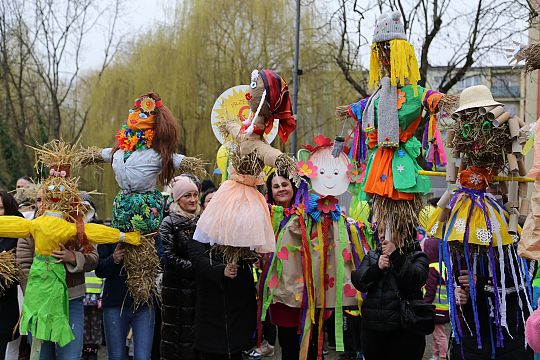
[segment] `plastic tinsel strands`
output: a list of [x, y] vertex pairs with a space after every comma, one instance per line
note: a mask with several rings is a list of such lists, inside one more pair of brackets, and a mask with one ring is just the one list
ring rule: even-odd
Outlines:
[[[465, 260], [468, 274], [468, 281], [470, 285], [469, 290], [471, 301], [473, 307], [473, 311], [478, 348], [481, 349], [482, 345], [480, 331], [480, 325], [478, 315], [478, 311], [476, 303], [476, 286], [475, 281], [473, 275], [473, 270], [470, 264], [469, 253], [469, 238], [470, 222], [474, 208], [474, 204], [470, 209], [467, 219], [465, 229], [465, 234], [463, 239], [464, 253]], [[474, 203], [473, 194], [469, 194], [469, 197], [471, 197], [471, 202]]]
[[[342, 256], [346, 243], [348, 240], [345, 222], [343, 216], [340, 216], [339, 221], [333, 225], [338, 227], [336, 232], [334, 227], [334, 234], [338, 233], [338, 241], [336, 244], [336, 236], [334, 236], [334, 253], [337, 261], [335, 290], [336, 288], [335, 314], [343, 314], [343, 292], [342, 290], [344, 286], [344, 257]], [[343, 334], [343, 316], [335, 316], [335, 333], [336, 351], [344, 351]]]
[[305, 287], [307, 292], [308, 306], [310, 322], [315, 323], [315, 310], [316, 306], [315, 301], [315, 296], [314, 283], [311, 268], [312, 270], [312, 265], [311, 250], [310, 246], [311, 242], [308, 236], [307, 228], [311, 228], [311, 221], [308, 216], [309, 225], [307, 227], [303, 213], [300, 217], [300, 225], [302, 237], [303, 261], [303, 270]]
[[308, 305], [303, 307], [302, 316], [300, 324], [302, 331], [300, 342], [300, 355], [299, 359], [303, 360], [307, 359], [311, 334], [313, 326], [311, 325], [315, 323], [315, 310], [316, 306], [315, 299], [314, 281], [312, 276], [311, 243], [310, 238], [309, 240], [307, 229], [311, 229], [311, 218], [307, 217], [308, 223], [309, 221], [307, 228], [303, 216], [301, 214], [300, 221], [300, 225], [302, 234], [303, 262], [303, 272], [305, 275], [304, 283], [307, 294], [305, 292], [303, 302], [305, 304], [307, 299]]
[[452, 251], [448, 239], [449, 234], [455, 220], [457, 212], [450, 221], [449, 225], [443, 224], [442, 235], [443, 240], [442, 244], [443, 256], [448, 273], [452, 275], [447, 283], [447, 290], [450, 314], [450, 318], [453, 330], [452, 335], [456, 340], [457, 344], [461, 344], [462, 333], [461, 324], [457, 313], [455, 297], [455, 290], [458, 285], [453, 275], [455, 273], [452, 261], [453, 252]]
[[[495, 311], [495, 318], [497, 330], [496, 336], [497, 342], [497, 347], [503, 347], [503, 338], [500, 308], [501, 310], [501, 300], [499, 297], [499, 287], [497, 281], [496, 271], [495, 258], [492, 237], [488, 249], [488, 254], [490, 262], [489, 265], [492, 276], [492, 280], [494, 289]], [[489, 214], [486, 208], [484, 200], [484, 196], [482, 196], [482, 201], [480, 202], [489, 234], [491, 235], [493, 231], [491, 223], [489, 219]]]
[[[259, 318], [264, 321], [266, 316], [267, 311], [272, 301], [273, 296], [274, 288], [268, 290], [271, 279], [268, 275], [270, 273], [275, 269], [277, 270], [277, 280], [279, 281], [281, 277], [282, 273], [282, 265], [275, 254], [272, 254], [271, 258], [271, 262], [267, 271], [263, 274], [265, 285], [264, 284], [261, 313]], [[281, 221], [278, 232], [276, 234], [276, 251], [281, 250], [284, 233], [283, 229], [292, 221], [291, 215], [288, 215]]]
[[20, 270], [17, 265], [15, 259], [15, 250], [0, 252], [0, 296], [2, 296], [7, 289], [8, 289], [19, 280]]
[[154, 243], [153, 234], [142, 235], [141, 244], [138, 246], [133, 246], [128, 244], [124, 244], [125, 250], [124, 266], [128, 276], [127, 282], [129, 291], [133, 298], [134, 303], [133, 305], [135, 309], [144, 304], [151, 306], [153, 298], [160, 299], [160, 295], [157, 288], [156, 280], [157, 276], [161, 269], [159, 258]]
[[266, 315], [266, 311], [263, 315], [262, 311], [264, 302], [264, 300], [266, 297], [267, 290], [266, 285], [266, 281], [268, 277], [269, 270], [273, 260], [275, 254], [273, 252], [267, 256], [263, 266], [261, 274], [259, 278], [258, 288], [257, 319], [257, 347], [261, 346], [263, 331], [263, 321], [265, 321]]
[[321, 288], [320, 292], [321, 300], [321, 306], [319, 315], [318, 334], [318, 345], [317, 358], [322, 360], [322, 354], [324, 339], [324, 318], [326, 310], [326, 298], [325, 277], [327, 265], [328, 250], [328, 246], [329, 228], [332, 221], [331, 217], [328, 215], [323, 216], [322, 229], [322, 247], [319, 241], [319, 249], [321, 262], [320, 267], [320, 280]]

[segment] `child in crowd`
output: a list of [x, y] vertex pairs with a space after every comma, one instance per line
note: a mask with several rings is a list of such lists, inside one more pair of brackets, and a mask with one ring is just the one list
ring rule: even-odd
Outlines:
[[439, 263], [439, 244], [438, 239], [431, 237], [426, 237], [423, 243], [423, 250], [428, 257], [429, 263], [429, 269], [428, 278], [424, 290], [424, 301], [428, 303], [432, 303], [436, 306], [435, 329], [433, 333], [433, 353], [432, 360], [441, 360], [446, 358], [448, 347], [448, 340], [445, 328], [445, 324], [449, 323], [449, 310], [446, 289], [446, 278], [444, 266]]

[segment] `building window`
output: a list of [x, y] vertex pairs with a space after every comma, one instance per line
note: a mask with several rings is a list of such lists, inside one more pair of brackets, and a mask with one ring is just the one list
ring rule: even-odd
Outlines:
[[469, 76], [462, 79], [458, 82], [458, 90], [461, 91], [469, 87], [481, 84], [481, 79], [480, 75], [472, 75], [474, 76]]
[[493, 97], [498, 98], [515, 98], [521, 96], [520, 85], [520, 80], [519, 75], [513, 74], [493, 74], [492, 77], [492, 85], [491, 89]]

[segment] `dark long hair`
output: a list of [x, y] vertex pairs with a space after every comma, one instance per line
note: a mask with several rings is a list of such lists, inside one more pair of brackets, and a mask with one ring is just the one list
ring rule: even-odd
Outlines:
[[0, 191], [0, 198], [2, 199], [2, 203], [4, 208], [4, 215], [24, 217], [20, 212], [18, 209], [18, 204], [14, 197], [9, 193], [5, 191]]
[[[268, 176], [268, 177], [266, 181], [267, 193], [267, 200], [268, 204], [273, 205], [277, 204], [276, 203], [272, 192], [272, 179], [276, 176], [280, 176], [275, 172]], [[285, 177], [283, 177], [289, 181], [293, 190], [292, 202], [296, 201], [295, 200], [296, 195], [297, 191], [297, 187], [295, 185], [291, 180]]]

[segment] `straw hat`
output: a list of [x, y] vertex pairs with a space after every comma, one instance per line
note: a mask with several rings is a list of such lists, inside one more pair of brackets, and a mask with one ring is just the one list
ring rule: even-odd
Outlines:
[[494, 100], [490, 90], [487, 86], [483, 85], [475, 85], [477, 86], [472, 86], [465, 89], [461, 92], [460, 97], [459, 107], [454, 112], [459, 112], [467, 109], [500, 105], [504, 105]]

